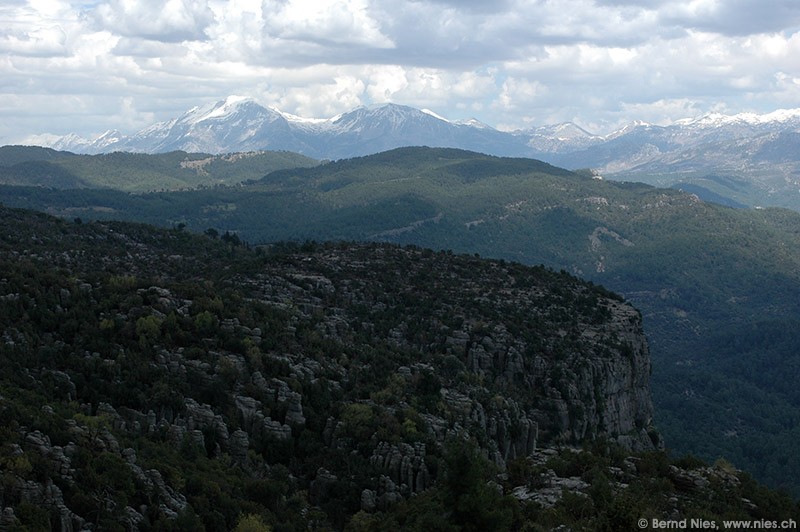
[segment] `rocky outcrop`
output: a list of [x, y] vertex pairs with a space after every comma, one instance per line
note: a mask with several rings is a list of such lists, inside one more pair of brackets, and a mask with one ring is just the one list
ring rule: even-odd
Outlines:
[[224, 419], [221, 415], [214, 412], [210, 405], [204, 404], [200, 404], [196, 401], [190, 398], [186, 398], [184, 406], [185, 408], [185, 417], [177, 416], [174, 426], [184, 427], [190, 431], [197, 430], [206, 431], [215, 437], [220, 446], [226, 447], [229, 436], [229, 431]]
[[319, 468], [315, 478], [310, 484], [309, 489], [309, 499], [312, 504], [320, 505], [324, 503], [329, 499], [334, 488], [338, 480], [337, 476], [333, 474], [325, 468]]
[[[392, 416], [412, 402], [420, 412], [414, 426], [439, 453], [446, 440], [457, 436], [478, 438], [487, 455], [499, 466], [534, 455], [539, 445], [571, 445], [598, 439], [610, 440], [632, 450], [654, 450], [661, 445], [652, 423], [653, 410], [649, 395], [650, 358], [638, 311], [606, 291], [595, 292], [564, 277], [556, 280], [543, 271], [517, 276], [511, 266], [495, 263], [480, 275], [454, 269], [447, 257], [437, 256], [450, 266], [436, 265], [437, 270], [451, 268], [452, 280], [430, 280], [423, 252], [385, 248], [377, 254], [385, 275], [377, 274], [382, 268], [364, 260], [358, 250], [314, 255], [312, 261], [296, 263], [294, 267], [326, 270], [326, 275], [292, 275], [288, 284], [264, 277], [246, 281], [261, 300], [273, 304], [291, 301], [299, 311], [299, 323], [309, 320], [350, 324], [315, 328], [315, 332], [330, 341], [340, 342], [344, 336], [360, 329], [375, 338], [383, 331], [386, 344], [399, 352], [415, 353], [413, 363], [395, 365], [384, 391], [374, 394], [357, 409], [366, 426], [379, 411]], [[429, 488], [434, 479], [426, 463], [427, 447], [423, 443], [378, 441], [370, 445], [369, 464], [380, 473], [361, 493], [361, 507], [370, 512]], [[307, 360], [284, 356], [295, 379], [327, 374], [340, 383], [351, 382], [370, 370], [370, 365], [341, 367], [341, 359], [327, 360], [309, 370]], [[329, 448], [346, 452], [360, 446], [353, 434], [375, 438], [380, 431], [368, 432], [343, 416], [329, 416], [320, 436]], [[287, 425], [303, 424], [291, 405], [302, 408], [302, 395], [291, 390], [284, 379], [267, 380], [259, 371], [251, 376], [252, 383], [273, 403], [284, 405]], [[402, 277], [401, 286], [413, 285], [414, 297], [401, 305], [391, 284]], [[314, 484], [320, 497], [330, 480], [324, 473]], [[352, 304], [367, 311], [355, 319], [350, 313]], [[552, 292], [552, 283], [567, 281], [569, 287]], [[384, 399], [397, 406], [383, 406]]]
[[[491, 331], [473, 334], [461, 330], [459, 345], [469, 346], [466, 353], [466, 366], [479, 376], [493, 380], [495, 385], [518, 398], [527, 393], [548, 404], [547, 409], [535, 408], [525, 415], [515, 414], [514, 420], [502, 418], [520, 407], [504, 408], [490, 418], [491, 431], [504, 450], [504, 458], [530, 454], [532, 447], [529, 442], [537, 437], [534, 433], [537, 429], [543, 439], [570, 443], [607, 436], [629, 448], [648, 449], [659, 445], [652, 427], [653, 410], [649, 392], [650, 359], [648, 347], [642, 331], [638, 313], [631, 307], [615, 301], [606, 301], [611, 319], [601, 327], [586, 325], [578, 328], [580, 336], [572, 338], [578, 346], [556, 358], [548, 354], [546, 349], [532, 353], [528, 344], [515, 338], [501, 324]], [[511, 422], [522, 424], [523, 435], [513, 443], [504, 437]], [[591, 340], [614, 338], [614, 346], [599, 349]], [[564, 331], [565, 336], [577, 333]]]
[[269, 417], [264, 415], [262, 411], [261, 403], [254, 398], [242, 396], [236, 396], [234, 399], [239, 420], [246, 433], [253, 437], [256, 441], [265, 442], [271, 440], [286, 440], [290, 439], [292, 434], [291, 427], [278, 421], [273, 420]]
[[[135, 451], [128, 447], [122, 453], [136, 480], [143, 488], [146, 494], [153, 500], [158, 501], [159, 508], [165, 515], [174, 518], [187, 507], [186, 497], [167, 484], [164, 480], [160, 471], [156, 469], [144, 469], [138, 465]], [[138, 522], [142, 520], [135, 510], [131, 509], [127, 512], [131, 526], [135, 530]]]
[[[562, 502], [566, 494], [572, 497], [578, 496], [590, 501], [592, 488], [591, 475], [601, 472], [610, 489], [610, 493], [616, 496], [624, 491], [631, 485], [654, 474], [654, 463], [644, 464], [640, 456], [627, 456], [617, 465], [611, 465], [586, 451], [567, 448], [542, 448], [527, 458], [529, 472], [526, 484], [513, 487], [510, 492], [518, 501], [534, 502], [541, 508], [552, 508]], [[675, 494], [663, 502], [662, 512], [677, 521], [685, 510], [680, 509], [681, 503], [695, 496], [707, 497], [712, 490], [717, 490], [730, 496], [740, 485], [737, 471], [728, 464], [723, 463], [712, 466], [679, 466], [662, 463], [664, 470], [660, 472], [665, 480], [675, 486]], [[593, 463], [594, 472], [590, 474], [586, 468], [586, 463]], [[750, 501], [742, 500], [743, 505], [751, 509], [755, 509]]]
[[49, 479], [43, 483], [31, 481], [24, 481], [16, 479], [16, 488], [19, 490], [18, 495], [20, 501], [34, 505], [51, 509], [57, 516], [54, 524], [56, 529], [62, 532], [70, 532], [81, 529], [84, 522], [84, 519], [76, 515], [66, 506], [61, 489], [57, 486]]
[[382, 441], [373, 452], [369, 460], [370, 464], [381, 469], [387, 473], [386, 475], [398, 489], [400, 493], [407, 496], [412, 493], [420, 493], [430, 486], [432, 479], [425, 462], [426, 446], [422, 443], [417, 443], [413, 446], [405, 443], [397, 444], [391, 444]]

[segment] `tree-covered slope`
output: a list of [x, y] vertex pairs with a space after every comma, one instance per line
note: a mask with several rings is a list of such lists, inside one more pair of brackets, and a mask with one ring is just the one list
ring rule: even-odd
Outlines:
[[117, 152], [99, 155], [80, 155], [43, 148], [20, 146], [2, 146], [0, 150], [0, 183], [21, 186], [44, 186], [59, 189], [88, 188], [106, 188], [134, 192], [187, 189], [203, 186], [233, 185], [245, 180], [256, 178], [275, 170], [316, 165], [317, 161], [292, 152], [265, 151], [211, 156], [206, 154], [177, 151], [157, 155]]
[[[580, 530], [629, 529], [641, 518], [788, 519], [799, 511], [790, 498], [765, 489], [722, 461], [710, 467], [690, 458], [670, 464], [650, 423], [649, 359], [638, 312], [609, 291], [543, 268], [385, 244], [276, 245], [253, 252], [235, 241], [123, 223], [73, 223], [26, 211], [0, 208], [0, 366], [0, 443], [2, 526], [13, 529], [192, 530], [269, 530], [348, 529], [465, 530], [550, 529], [561, 524]], [[584, 443], [581, 452], [555, 446]]]
[[[167, 226], [185, 225], [198, 233], [209, 229], [254, 243], [290, 239], [346, 239], [387, 241], [464, 252], [563, 269], [620, 292], [641, 310], [654, 357], [653, 385], [657, 421], [669, 447], [713, 459], [722, 455], [766, 481], [798, 491], [800, 404], [793, 392], [800, 341], [796, 318], [800, 313], [800, 215], [791, 211], [731, 209], [698, 200], [694, 195], [637, 184], [601, 181], [586, 173], [571, 173], [534, 160], [492, 157], [460, 150], [407, 148], [367, 157], [334, 162], [308, 169], [280, 170], [241, 187], [131, 196], [119, 193], [4, 187], [0, 191], [3, 203], [45, 210], [67, 217], [140, 220]], [[785, 331], [777, 345], [763, 331]]]

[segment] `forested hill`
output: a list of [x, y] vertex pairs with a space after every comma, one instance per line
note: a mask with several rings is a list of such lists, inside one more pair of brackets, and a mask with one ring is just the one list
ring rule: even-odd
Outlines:
[[[2, 525], [32, 529], [77, 530], [90, 525], [103, 530], [269, 530], [307, 530], [309, 526], [339, 529], [510, 529], [524, 525], [629, 528], [638, 516], [685, 515], [789, 518], [798, 512], [791, 500], [759, 486], [722, 461], [711, 467], [689, 458], [670, 466], [653, 426], [649, 389], [650, 362], [638, 312], [611, 292], [549, 269], [385, 244], [278, 245], [252, 251], [238, 241], [115, 222], [74, 223], [27, 211], [0, 208], [0, 376], [0, 442]], [[588, 444], [583, 453], [553, 447]]]
[[57, 189], [100, 188], [134, 192], [144, 192], [158, 190], [176, 190], [223, 185], [234, 185], [242, 181], [261, 177], [265, 174], [279, 169], [315, 166], [319, 161], [294, 153], [282, 151], [260, 151], [244, 153], [215, 155], [177, 151], [152, 155], [148, 154], [119, 152], [97, 155], [83, 155], [32, 146], [1, 146], [0, 151], [0, 183], [21, 186], [43, 186]]
[[282, 169], [238, 186], [170, 193], [132, 194], [97, 189], [55, 190], [44, 188], [0, 187], [0, 201], [7, 205], [34, 208], [72, 219], [134, 220], [256, 243], [286, 240], [370, 240], [448, 250], [562, 269], [621, 293], [641, 311], [653, 358], [653, 393], [656, 421], [667, 445], [679, 453], [692, 452], [710, 461], [721, 455], [765, 481], [800, 494], [800, 398], [796, 384], [800, 366], [800, 213], [778, 209], [733, 209], [701, 201], [691, 194], [639, 184], [602, 181], [588, 172], [573, 173], [530, 159], [496, 157], [453, 149], [403, 148], [375, 155], [326, 163], [312, 168]]

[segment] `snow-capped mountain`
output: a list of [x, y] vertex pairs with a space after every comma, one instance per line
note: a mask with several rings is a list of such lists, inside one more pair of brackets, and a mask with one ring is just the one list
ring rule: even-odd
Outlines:
[[771, 113], [764, 114], [748, 113], [743, 113], [732, 115], [726, 115], [719, 113], [709, 113], [697, 118], [690, 118], [676, 121], [676, 125], [716, 128], [726, 125], [733, 124], [746, 124], [752, 126], [769, 126], [777, 123], [797, 125], [800, 121], [800, 109], [780, 109]]
[[570, 168], [592, 168], [617, 180], [640, 181], [659, 186], [671, 186], [693, 192], [703, 198], [735, 205], [800, 207], [800, 108], [759, 115], [749, 113], [734, 115], [710, 114], [664, 126], [636, 122], [582, 149], [551, 150], [543, 159], [553, 164]]
[[[637, 121], [627, 125], [623, 128], [603, 137], [593, 137], [590, 145], [578, 150], [562, 145], [560, 150], [548, 150], [553, 154], [551, 162], [573, 168], [590, 167], [607, 173], [628, 172], [666, 173], [678, 170], [673, 166], [678, 162], [692, 160], [692, 169], [698, 171], [713, 169], [741, 170], [756, 163], [749, 157], [777, 134], [800, 130], [800, 108], [761, 115], [750, 113], [731, 115], [712, 113], [690, 119], [680, 120], [668, 126], [660, 126]], [[795, 158], [800, 165], [800, 155]]]
[[500, 155], [521, 155], [530, 153], [522, 143], [515, 141], [511, 135], [475, 122], [465, 124], [450, 121], [428, 110], [419, 110], [411, 107], [394, 104], [357, 109], [340, 115], [318, 130], [320, 134], [315, 145], [320, 153], [325, 153], [327, 158], [343, 158], [370, 154], [402, 146], [419, 145], [434, 147], [453, 147]]
[[460, 148], [506, 155], [532, 154], [524, 141], [508, 133], [501, 132], [477, 121], [462, 123], [452, 122], [431, 111], [393, 104], [361, 108], [327, 119], [311, 119], [299, 117], [260, 105], [250, 98], [232, 96], [218, 102], [193, 108], [175, 119], [154, 124], [130, 136], [125, 136], [115, 131], [106, 133], [94, 139], [85, 139], [72, 135], [61, 137], [40, 136], [33, 139], [34, 143], [63, 150], [90, 154], [124, 151], [155, 153], [180, 150], [213, 154], [264, 149], [293, 151], [321, 159], [333, 159], [364, 155], [402, 146], [419, 145]]
[[26, 142], [27, 145], [48, 147], [56, 150], [73, 152], [78, 153], [96, 153], [93, 147], [95, 141], [101, 137], [91, 140], [72, 133], [62, 136], [47, 134], [34, 135], [28, 138]]
[[535, 127], [516, 132], [517, 135], [527, 138], [527, 145], [538, 152], [551, 153], [558, 153], [571, 152], [604, 142], [605, 137], [592, 134], [572, 122], [558, 124]]
[[[719, 173], [748, 177], [748, 187], [767, 199], [786, 193], [800, 195], [800, 109], [780, 110], [762, 115], [750, 113], [731, 115], [712, 113], [662, 126], [636, 121], [607, 135], [595, 135], [573, 123], [550, 125], [511, 132], [500, 131], [476, 120], [451, 121], [431, 111], [394, 104], [358, 108], [328, 119], [303, 118], [262, 106], [250, 98], [232, 96], [217, 102], [192, 108], [177, 118], [155, 124], [127, 137], [118, 131], [110, 131], [93, 139], [83, 139], [74, 135], [59, 137], [43, 135], [33, 138], [31, 143], [68, 151], [91, 154], [124, 151], [155, 153], [179, 150], [214, 154], [258, 150], [288, 150], [319, 159], [338, 159], [365, 155], [403, 146], [420, 145], [461, 148], [495, 155], [533, 157], [567, 168], [593, 168], [605, 175], [666, 185]], [[716, 187], [715, 194], [739, 194]]]
[[571, 122], [537, 127], [511, 132], [500, 131], [476, 120], [453, 122], [429, 110], [393, 104], [359, 108], [328, 119], [303, 118], [260, 105], [251, 98], [231, 96], [224, 100], [192, 108], [177, 118], [154, 124], [130, 136], [115, 130], [107, 132], [94, 139], [85, 139], [72, 134], [61, 137], [42, 135], [30, 138], [31, 143], [79, 153], [104, 153], [114, 151], [128, 151], [153, 153], [179, 150], [218, 153], [264, 149], [278, 149], [296, 151], [314, 157], [330, 159], [363, 155], [401, 146], [418, 145], [455, 147], [499, 155], [536, 156], [571, 168], [592, 167], [608, 170], [607, 165], [628, 171], [641, 164], [641, 151], [649, 151], [653, 162], [662, 154], [706, 144], [754, 139], [761, 135], [800, 129], [800, 109], [781, 110], [761, 115], [750, 113], [731, 115], [712, 113], [699, 117], [680, 120], [669, 126], [659, 126], [637, 121], [607, 135], [595, 135]]
[[191, 109], [176, 119], [155, 124], [127, 138], [121, 139], [119, 143], [113, 146], [114, 150], [138, 151], [151, 153], [178, 150], [197, 152], [219, 153], [263, 149], [287, 149], [299, 152], [303, 145], [293, 141], [288, 120], [278, 111], [261, 106], [251, 99], [232, 96], [225, 100]]

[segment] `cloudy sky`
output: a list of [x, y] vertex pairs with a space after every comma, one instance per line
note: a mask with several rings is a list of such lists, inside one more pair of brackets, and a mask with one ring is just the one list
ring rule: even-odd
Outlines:
[[326, 118], [359, 106], [392, 102], [430, 109], [452, 120], [476, 118], [501, 130], [572, 121], [595, 133], [605, 133], [636, 119], [661, 124], [714, 111], [730, 114], [800, 107], [800, 0], [13, 0], [2, 0], [0, 7], [0, 144], [20, 142], [34, 135], [77, 133], [88, 137], [115, 128], [129, 134], [156, 121], [172, 118], [192, 107], [236, 94], [254, 97], [259, 103], [301, 116]]

